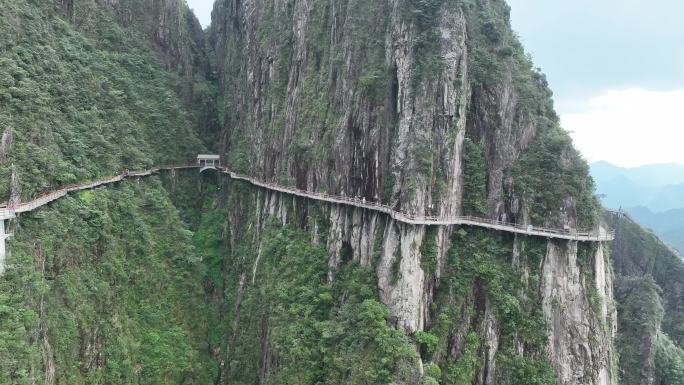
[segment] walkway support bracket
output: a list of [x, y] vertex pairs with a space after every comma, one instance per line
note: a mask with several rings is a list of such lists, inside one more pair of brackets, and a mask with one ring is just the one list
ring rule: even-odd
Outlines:
[[483, 218], [464, 216], [444, 217], [418, 216], [400, 212], [389, 206], [352, 197], [330, 195], [325, 193], [296, 189], [258, 180], [248, 176], [238, 174], [221, 165], [219, 155], [199, 154], [195, 164], [166, 165], [140, 171], [126, 171], [118, 175], [104, 179], [67, 186], [55, 191], [44, 194], [30, 201], [7, 207], [0, 207], [0, 276], [3, 272], [6, 253], [5, 240], [13, 235], [6, 233], [6, 222], [15, 217], [17, 213], [30, 212], [64, 196], [70, 192], [85, 190], [114, 183], [127, 178], [149, 176], [163, 170], [200, 169], [200, 172], [210, 169], [214, 169], [226, 174], [233, 179], [243, 181], [258, 187], [308, 199], [342, 205], [351, 206], [383, 213], [397, 221], [411, 225], [445, 226], [460, 225], [481, 227], [499, 231], [556, 239], [587, 242], [605, 242], [615, 240], [615, 231], [601, 228], [597, 231], [591, 232], [580, 232], [537, 227], [529, 225], [517, 225]]

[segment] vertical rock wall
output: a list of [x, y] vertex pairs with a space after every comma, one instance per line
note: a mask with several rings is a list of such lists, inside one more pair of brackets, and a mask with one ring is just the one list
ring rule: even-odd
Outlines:
[[[449, 216], [462, 214], [463, 187], [463, 142], [466, 134], [483, 148], [487, 169], [486, 215], [495, 219], [504, 212], [515, 213], [521, 223], [529, 222], [528, 203], [521, 194], [511, 196], [511, 168], [537, 136], [541, 122], [553, 125], [557, 121], [544, 78], [530, 69], [521, 80], [519, 62], [509, 58], [505, 51], [520, 44], [507, 38], [511, 32], [490, 30], [509, 28], [507, 8], [499, 2], [479, 1], [410, 2], [398, 0], [371, 1], [351, 0], [318, 1], [314, 0], [223, 0], [216, 3], [209, 39], [216, 55], [224, 113], [221, 143], [231, 168], [283, 184], [382, 202], [412, 214]], [[399, 224], [373, 213], [342, 207], [326, 207], [323, 220], [329, 224], [321, 230], [321, 223], [304, 220], [283, 208], [291, 205], [276, 194], [264, 194], [258, 206], [288, 222], [314, 229], [312, 240], [317, 241], [321, 231], [326, 231], [331, 280], [340, 263], [348, 258], [376, 268], [380, 298], [388, 307], [395, 323], [411, 334], [428, 326], [434, 289], [439, 285], [453, 228], [441, 228], [436, 231], [436, 271], [428, 275], [421, 267], [421, 248], [427, 232], [424, 227]], [[611, 297], [610, 269], [598, 261], [592, 278], [581, 280], [575, 247], [565, 250], [551, 242], [544, 262], [543, 303], [549, 326], [549, 354], [562, 384], [612, 384], [612, 341], [614, 318], [604, 305], [596, 319], [585, 297], [590, 284], [609, 302]], [[479, 328], [490, 342], [490, 349], [481, 358], [488, 369], [480, 373], [479, 384], [491, 384], [494, 380], [498, 322], [485, 297], [473, 296], [483, 310]], [[498, 62], [496, 82], [485, 84], [476, 74], [482, 71], [482, 54], [472, 59], [478, 48], [486, 50], [484, 57]], [[544, 101], [530, 108], [530, 100], [540, 94]], [[521, 91], [521, 82], [534, 92], [534, 97]], [[576, 199], [566, 196], [567, 206], [573, 206]]]
[[[530, 261], [520, 261], [520, 254], [525, 252], [525, 240], [515, 239], [511, 253], [511, 266], [525, 278], [533, 268], [541, 271], [538, 290], [531, 290], [537, 295], [548, 328], [547, 354], [561, 385], [606, 385], [617, 384], [616, 360], [613, 343], [617, 330], [617, 320], [612, 292], [612, 272], [603, 246], [581, 245], [580, 251], [576, 242], [548, 241], [545, 255], [538, 266], [529, 266]], [[439, 278], [430, 278], [421, 266], [421, 245], [428, 234], [424, 226], [407, 226], [375, 213], [368, 213], [358, 209], [338, 206], [320, 206], [276, 193], [260, 191], [255, 195], [261, 218], [278, 217], [282, 223], [298, 224], [312, 230], [312, 238], [324, 236], [327, 240], [330, 257], [331, 280], [338, 265], [350, 259], [375, 268], [380, 299], [391, 310], [391, 321], [410, 333], [426, 329], [431, 320], [430, 304], [434, 301], [433, 284], [440, 285]], [[461, 341], [468, 329], [474, 327], [484, 342], [480, 355], [480, 368], [477, 373], [477, 385], [497, 384], [496, 357], [500, 337], [499, 322], [490, 299], [483, 287], [476, 285], [462, 302], [474, 307], [474, 312], [464, 311], [462, 324], [465, 329], [453, 338]], [[522, 340], [517, 346], [518, 354], [527, 354]], [[322, 208], [322, 216], [306, 214], [315, 208]], [[458, 355], [459, 343], [454, 342], [454, 354]], [[433, 236], [439, 241], [442, 232], [435, 232]], [[327, 234], [319, 234], [322, 228], [327, 230]], [[304, 223], [296, 222], [304, 216]], [[451, 242], [446, 240], [447, 247], [451, 247]], [[329, 226], [319, 226], [323, 221]], [[442, 229], [447, 233], [454, 229]]]
[[467, 77], [466, 23], [463, 11], [445, 5], [436, 15], [439, 25], [434, 28], [437, 56], [445, 64], [428, 79], [418, 71], [415, 56], [419, 31], [406, 15], [406, 5], [399, 1], [361, 2], [355, 0], [326, 2], [308, 1], [242, 2], [226, 1], [217, 4], [211, 39], [216, 50], [225, 99], [224, 144], [232, 166], [265, 178], [293, 184], [299, 187], [384, 201], [415, 213], [459, 213], [461, 197], [461, 151], [470, 92]]
[[[127, 0], [98, 0], [97, 2], [111, 11], [115, 19], [124, 26], [144, 35], [159, 55], [160, 59], [168, 69], [190, 77], [195, 74], [204, 75], [208, 70], [208, 57], [201, 25], [186, 3], [181, 0], [157, 0], [149, 1]], [[100, 9], [96, 4], [71, 0], [55, 0], [56, 4], [61, 8], [67, 19], [84, 30], [89, 30], [94, 27], [92, 23]]]
[[549, 353], [561, 383], [566, 384], [608, 385], [617, 383], [614, 366], [616, 359], [613, 349], [613, 342], [617, 329], [617, 319], [613, 304], [612, 289], [612, 275], [607, 267], [609, 263], [603, 254], [603, 246], [599, 246], [593, 253], [584, 256], [588, 265], [582, 266], [578, 259], [577, 243], [573, 242], [563, 243], [549, 242], [546, 257], [544, 262], [541, 289], [544, 312], [550, 329], [549, 344]]

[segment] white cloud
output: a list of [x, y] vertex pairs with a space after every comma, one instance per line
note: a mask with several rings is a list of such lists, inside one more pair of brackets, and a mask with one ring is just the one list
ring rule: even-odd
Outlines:
[[635, 88], [623, 90], [612, 90], [590, 99], [589, 103], [571, 113], [561, 113], [562, 126], [570, 131], [576, 146], [590, 161], [605, 160], [621, 166], [630, 167], [648, 164], [673, 162], [684, 164], [684, 90], [668, 91], [652, 91]]

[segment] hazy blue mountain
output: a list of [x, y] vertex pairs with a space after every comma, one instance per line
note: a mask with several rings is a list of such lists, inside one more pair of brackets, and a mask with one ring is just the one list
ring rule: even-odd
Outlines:
[[655, 213], [662, 212], [674, 209], [684, 208], [684, 165], [671, 163], [667, 164], [648, 165], [635, 168], [623, 168], [604, 161], [599, 161], [591, 165], [591, 172], [596, 182], [598, 193], [602, 195], [603, 204], [607, 207], [616, 208], [621, 207], [626, 208], [642, 206]]
[[645, 205], [644, 198], [656, 194], [656, 190], [648, 186], [642, 185], [624, 175], [618, 175], [612, 178], [605, 178], [600, 180], [594, 176], [597, 184], [597, 192], [601, 195], [604, 206], [611, 208], [630, 207]]
[[664, 240], [674, 247], [681, 251], [684, 251], [684, 208], [680, 209], [674, 209], [658, 213], [654, 213], [646, 207], [640, 206], [628, 210], [633, 217], [642, 225], [653, 230], [657, 234]]
[[651, 208], [655, 212], [661, 212], [684, 207], [684, 183], [680, 183], [678, 184], [665, 186], [661, 188], [653, 195], [648, 203], [647, 207]]
[[602, 179], [607, 178], [613, 178], [619, 176], [624, 176], [641, 184], [647, 184], [654, 187], [661, 187], [669, 185], [684, 183], [684, 165], [672, 163], [648, 165], [632, 168], [626, 168], [614, 165], [605, 161], [599, 161], [591, 164], [592, 175], [596, 178]]
[[661, 235], [661, 238], [670, 244], [677, 249], [680, 253], [684, 253], [684, 225], [676, 229], [671, 230], [666, 232]]
[[591, 165], [591, 172], [596, 182], [597, 190], [605, 207], [626, 209], [640, 224], [653, 230], [660, 238], [679, 250], [684, 252], [684, 166], [673, 163], [650, 165], [634, 168], [623, 168], [604, 161], [599, 161]]

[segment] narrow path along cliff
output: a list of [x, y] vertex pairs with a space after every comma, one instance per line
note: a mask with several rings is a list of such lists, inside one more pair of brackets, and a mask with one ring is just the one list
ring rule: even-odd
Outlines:
[[[208, 167], [228, 175], [233, 179], [247, 182], [258, 187], [308, 199], [336, 204], [358, 207], [364, 209], [385, 213], [396, 221], [412, 225], [445, 226], [460, 225], [473, 226], [508, 232], [549, 238], [589, 242], [605, 242], [614, 240], [614, 232], [601, 228], [597, 231], [573, 231], [507, 223], [490, 219], [467, 216], [437, 217], [431, 216], [415, 216], [397, 211], [389, 206], [352, 197], [338, 196], [287, 187], [273, 183], [261, 181], [251, 177], [238, 174], [225, 167]], [[95, 181], [72, 185], [63, 188], [43, 195], [35, 199], [12, 206], [0, 208], [0, 219], [4, 220], [14, 218], [16, 213], [30, 212], [64, 196], [70, 192], [85, 190], [117, 182], [126, 178], [150, 176], [160, 171], [185, 169], [202, 168], [196, 164], [181, 164], [155, 167], [147, 170], [127, 172], [108, 178]]]

